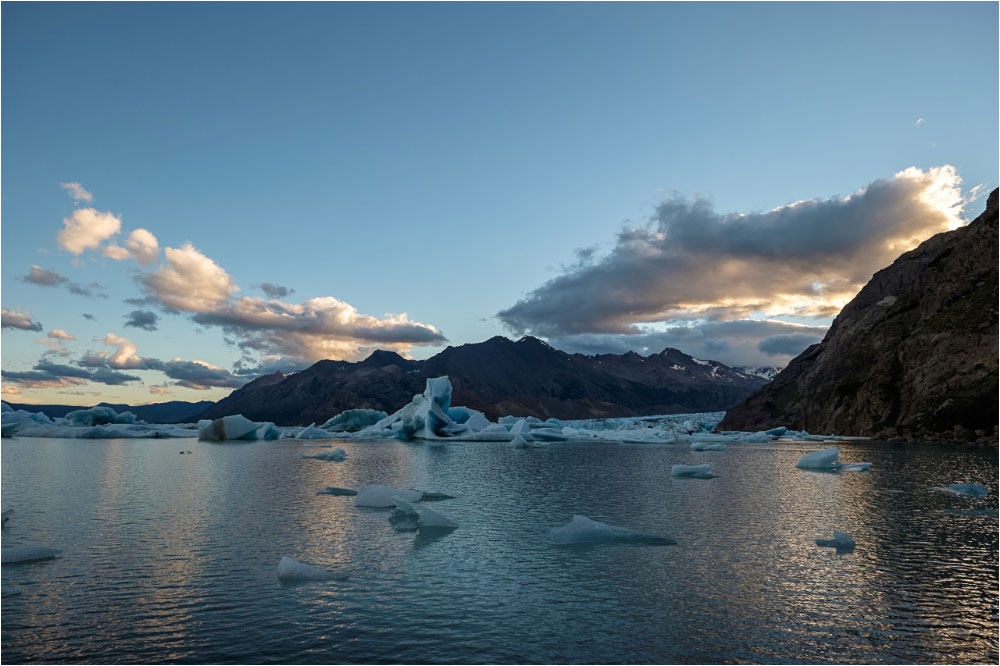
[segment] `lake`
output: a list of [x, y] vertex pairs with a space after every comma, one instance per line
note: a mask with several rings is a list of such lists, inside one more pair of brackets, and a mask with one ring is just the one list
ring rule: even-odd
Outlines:
[[[832, 444], [777, 441], [767, 445], [731, 444], [727, 452], [693, 452], [683, 445], [556, 444], [546, 449], [519, 450], [492, 443], [433, 444], [352, 440], [335, 443], [349, 454], [343, 463], [300, 458], [322, 451], [295, 441], [211, 444], [185, 440], [100, 440], [4, 439], [2, 447], [2, 507], [13, 514], [2, 530], [3, 547], [34, 543], [63, 550], [58, 560], [2, 566], [2, 651], [5, 662], [414, 663], [436, 662], [625, 663], [812, 662], [841, 663], [996, 662], [998, 657], [998, 554], [996, 450], [838, 442], [844, 462], [872, 461], [871, 472], [832, 474], [795, 469], [799, 456]], [[461, 525], [445, 535], [394, 531], [387, 511], [355, 507], [354, 498], [314, 494], [328, 485], [352, 488], [371, 483], [449, 493], [456, 498], [426, 504]], [[573, 514], [675, 538], [676, 545], [608, 544], [558, 547], [547, 540], [548, 529], [568, 524]], [[349, 570], [350, 579], [285, 585], [276, 579], [277, 563], [285, 555], [322, 567]], [[970, 499], [927, 490], [957, 482], [980, 482], [991, 490], [986, 498]], [[671, 479], [671, 465], [708, 462], [717, 479]], [[837, 529], [853, 535], [858, 547], [850, 554], [815, 545]]]

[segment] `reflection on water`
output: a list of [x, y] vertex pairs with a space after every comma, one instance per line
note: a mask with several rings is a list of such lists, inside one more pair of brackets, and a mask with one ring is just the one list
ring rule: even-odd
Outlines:
[[[25, 439], [3, 441], [2, 504], [14, 514], [3, 530], [4, 547], [33, 543], [63, 549], [63, 557], [53, 562], [7, 566], [2, 569], [2, 651], [10, 662], [605, 662], [995, 662], [997, 658], [997, 452], [839, 443], [843, 459], [873, 461], [871, 473], [817, 474], [794, 468], [800, 455], [822, 444], [731, 445], [726, 453], [692, 452], [685, 448], [574, 444], [525, 451], [489, 443], [435, 445], [348, 441], [346, 463], [300, 459], [309, 449], [294, 441], [223, 445], [162, 440], [104, 441]], [[385, 510], [356, 508], [352, 497], [314, 494], [329, 485], [353, 489], [371, 482], [456, 495], [432, 507], [461, 525], [450, 533], [395, 532]], [[547, 543], [546, 531], [578, 513], [606, 523], [674, 537], [678, 544], [665, 547], [619, 544], [564, 549]], [[274, 573], [282, 555], [353, 574], [348, 581], [281, 586]], [[926, 490], [956, 482], [979, 482], [990, 488], [987, 498], [967, 499]], [[719, 477], [711, 480], [671, 479], [671, 465], [707, 463]], [[849, 555], [814, 545], [837, 529], [853, 536], [858, 547]]]

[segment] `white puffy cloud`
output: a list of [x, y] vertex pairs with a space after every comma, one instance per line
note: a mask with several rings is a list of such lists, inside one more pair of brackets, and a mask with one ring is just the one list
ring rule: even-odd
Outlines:
[[110, 368], [119, 369], [147, 370], [162, 369], [162, 362], [156, 359], [140, 357], [137, 352], [137, 346], [130, 340], [109, 332], [102, 341], [104, 345], [116, 347], [115, 351], [105, 358], [106, 363]]
[[84, 188], [79, 182], [67, 182], [65, 183], [60, 183], [60, 186], [67, 191], [74, 201], [82, 201], [91, 202], [94, 198], [92, 194]]
[[129, 252], [126, 248], [113, 244], [109, 244], [102, 249], [102, 255], [117, 261], [122, 261], [128, 259], [130, 256]]
[[137, 228], [131, 232], [125, 242], [125, 246], [129, 255], [140, 265], [145, 266], [153, 264], [158, 261], [159, 244], [156, 237], [149, 231], [143, 228]]
[[47, 335], [48, 338], [61, 340], [68, 341], [75, 340], [74, 336], [61, 329], [52, 329]]
[[101, 243], [120, 232], [121, 224], [121, 219], [109, 212], [102, 212], [92, 208], [82, 208], [74, 210], [71, 216], [63, 219], [64, 228], [58, 233], [57, 239], [60, 247], [69, 252], [78, 255], [88, 249], [97, 249]]
[[200, 252], [190, 243], [186, 243], [180, 248], [165, 247], [166, 266], [154, 272], [143, 275], [140, 279], [144, 288], [162, 304], [175, 309], [194, 312], [212, 311], [227, 301], [240, 289], [231, 277], [215, 262]]

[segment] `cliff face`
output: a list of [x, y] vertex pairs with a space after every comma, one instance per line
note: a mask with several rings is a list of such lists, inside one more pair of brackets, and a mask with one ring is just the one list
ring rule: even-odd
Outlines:
[[322, 360], [304, 371], [284, 377], [278, 373], [255, 380], [212, 406], [202, 416], [209, 419], [239, 412], [250, 419], [289, 425], [320, 423], [348, 408], [370, 408], [393, 412], [424, 390], [426, 379], [448, 374], [454, 387], [452, 403], [484, 411], [491, 420], [507, 414], [563, 418], [595, 418], [723, 410], [737, 403], [767, 381], [739, 373], [718, 362], [700, 361], [671, 348], [645, 358], [636, 354], [586, 356], [562, 352], [531, 336], [515, 342], [499, 336], [481, 343], [451, 347], [424, 361], [407, 360], [391, 352], [378, 351], [360, 363]]
[[995, 443], [998, 436], [998, 190], [990, 195], [986, 211], [964, 228], [935, 235], [879, 272], [839, 314], [822, 342], [807, 349], [775, 377], [774, 381], [728, 412], [719, 429], [752, 430], [782, 425], [811, 432], [858, 435], [884, 439]]

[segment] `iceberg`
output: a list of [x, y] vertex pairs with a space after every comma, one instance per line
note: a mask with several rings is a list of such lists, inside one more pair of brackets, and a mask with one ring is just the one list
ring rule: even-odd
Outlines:
[[788, 431], [786, 427], [782, 426], [778, 426], [780, 427], [773, 428], [769, 430], [763, 431], [767, 434], [771, 436], [778, 437], [785, 435]]
[[716, 477], [711, 472], [711, 468], [709, 464], [703, 464], [701, 465], [674, 465], [671, 469], [671, 476], [677, 477], [688, 478], [710, 479]]
[[314, 459], [326, 461], [332, 461], [341, 462], [345, 460], [347, 455], [345, 451], [339, 447], [333, 450], [326, 452], [321, 452], [314, 455], [310, 455], [302, 456], [303, 459]]
[[251, 441], [258, 440], [272, 440], [281, 438], [281, 432], [272, 422], [256, 423], [239, 414], [226, 416], [216, 420], [202, 420], [198, 422], [198, 436], [200, 440], [217, 442], [239, 440]]
[[840, 450], [834, 447], [814, 452], [801, 457], [797, 463], [797, 468], [813, 471], [842, 472], [857, 472], [870, 471], [871, 462], [853, 463], [842, 463], [838, 461]]
[[498, 424], [492, 424], [475, 433], [471, 438], [474, 441], [497, 441], [506, 442], [511, 440], [512, 436], [508, 429], [502, 425]]
[[46, 547], [31, 545], [17, 547], [3, 548], [0, 552], [0, 562], [7, 564], [44, 560], [56, 558], [62, 551]]
[[354, 496], [359, 495], [357, 491], [350, 489], [335, 487], [328, 487], [323, 490], [315, 492], [318, 495], [349, 496]]
[[946, 487], [936, 487], [929, 489], [931, 490], [969, 497], [982, 497], [987, 495], [989, 491], [985, 486], [973, 483], [960, 483], [956, 484], [951, 484]]
[[349, 577], [347, 573], [333, 572], [321, 569], [286, 556], [282, 556], [277, 569], [277, 578], [283, 582], [297, 582], [331, 580], [343, 580]]
[[296, 439], [305, 440], [319, 440], [332, 439], [334, 435], [321, 428], [317, 428], [314, 423], [300, 431], [295, 437]]
[[548, 537], [553, 544], [564, 545], [602, 543], [644, 543], [658, 545], [665, 545], [676, 544], [675, 540], [669, 537], [651, 534], [631, 529], [604, 524], [581, 515], [574, 515], [568, 525], [549, 530]]
[[397, 531], [411, 531], [419, 529], [432, 529], [445, 530], [456, 529], [458, 525], [443, 515], [432, 510], [397, 497], [393, 500], [395, 508], [390, 516], [389, 521]]
[[381, 410], [367, 409], [348, 409], [331, 418], [319, 427], [323, 430], [331, 433], [356, 432], [372, 425], [387, 417], [387, 413]]
[[845, 533], [835, 530], [833, 533], [834, 539], [815, 539], [816, 544], [821, 547], [834, 547], [838, 552], [849, 551], [855, 549], [855, 541], [851, 536]]
[[454, 499], [454, 496], [440, 492], [428, 491], [413, 491], [416, 492], [422, 492], [421, 502], [434, 501], [438, 501]]
[[369, 485], [359, 488], [355, 502], [356, 506], [382, 508], [393, 507], [397, 498], [410, 502], [419, 502], [423, 495], [420, 491], [396, 489], [382, 485]]
[[120, 414], [110, 407], [98, 406], [91, 408], [73, 411], [66, 414], [66, 419], [69, 425], [78, 426], [93, 426], [115, 424], [131, 424], [136, 423], [136, 418], [134, 414], [130, 412], [124, 412]]

